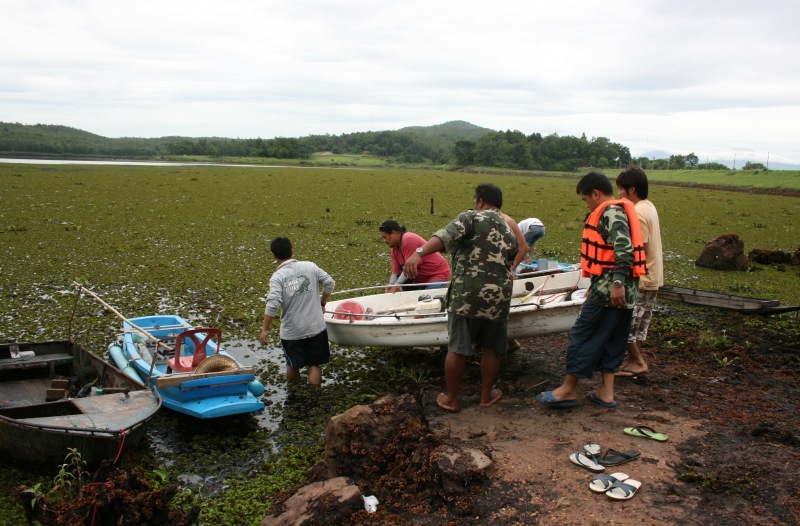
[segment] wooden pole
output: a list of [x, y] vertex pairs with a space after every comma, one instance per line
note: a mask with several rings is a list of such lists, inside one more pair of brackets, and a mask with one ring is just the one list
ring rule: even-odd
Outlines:
[[[126, 318], [113, 307], [101, 299], [101, 298], [78, 282], [72, 282], [76, 286], [82, 291], [86, 293], [95, 299], [102, 305], [132, 327], [143, 334], [148, 337], [156, 343], [156, 346], [160, 346], [173, 353], [174, 349], [163, 343], [157, 338], [144, 329], [136, 325]], [[153, 360], [154, 363], [155, 358]]]

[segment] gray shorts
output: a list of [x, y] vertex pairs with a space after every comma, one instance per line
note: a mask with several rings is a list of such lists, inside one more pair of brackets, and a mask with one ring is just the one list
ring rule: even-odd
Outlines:
[[628, 344], [637, 341], [641, 342], [646, 340], [648, 329], [652, 319], [653, 312], [657, 297], [658, 290], [639, 290], [637, 296], [633, 312], [633, 318], [630, 331], [628, 338]]
[[468, 356], [475, 355], [475, 348], [491, 348], [501, 355], [505, 355], [507, 350], [507, 321], [499, 322], [483, 319], [469, 318], [448, 312], [448, 334], [449, 338], [448, 351], [457, 354]]

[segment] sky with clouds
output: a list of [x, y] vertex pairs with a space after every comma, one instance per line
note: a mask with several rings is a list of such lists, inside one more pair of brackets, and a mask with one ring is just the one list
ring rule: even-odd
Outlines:
[[796, 0], [700, 0], [690, 3], [662, 0], [512, 0], [493, 2], [469, 0], [136, 0], [2, 0], [0, 22], [0, 121], [66, 125], [108, 137], [214, 136], [238, 138], [295, 137], [432, 125], [458, 119], [495, 130], [608, 138], [629, 147], [635, 157], [649, 151], [698, 155], [700, 161], [733, 158], [763, 162], [800, 164], [800, 43], [797, 33], [800, 5]]

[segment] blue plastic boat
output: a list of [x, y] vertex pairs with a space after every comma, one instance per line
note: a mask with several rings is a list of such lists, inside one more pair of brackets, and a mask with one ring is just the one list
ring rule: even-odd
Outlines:
[[260, 399], [265, 387], [255, 377], [254, 368], [244, 368], [231, 356], [221, 348], [221, 330], [212, 328], [195, 328], [179, 316], [171, 315], [157, 315], [129, 319], [123, 322], [122, 345], [113, 344], [109, 346], [109, 353], [120, 369], [126, 369], [126, 374], [136, 374], [148, 385], [156, 389], [162, 398], [164, 407], [193, 417], [205, 419], [257, 412], [263, 410], [264, 404]]

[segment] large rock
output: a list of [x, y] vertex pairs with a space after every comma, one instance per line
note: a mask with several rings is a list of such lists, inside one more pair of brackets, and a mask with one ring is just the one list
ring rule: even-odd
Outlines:
[[752, 262], [768, 265], [776, 264], [777, 265], [787, 264], [794, 265], [800, 265], [800, 246], [793, 253], [789, 253], [778, 250], [755, 249], [750, 252], [748, 256]]
[[[326, 458], [312, 472], [311, 478], [332, 477], [326, 481], [313, 483], [298, 490], [293, 496], [282, 502], [262, 521], [261, 526], [285, 526], [344, 523], [350, 515], [364, 509], [365, 504], [360, 487], [369, 493], [371, 487], [376, 489], [375, 495], [389, 513], [404, 501], [406, 495], [414, 494], [422, 503], [451, 502], [454, 494], [468, 495], [467, 489], [484, 481], [493, 467], [492, 461], [484, 452], [455, 440], [448, 440], [446, 444], [430, 431], [421, 406], [411, 395], [385, 397], [368, 406], [356, 406], [330, 419], [326, 431]], [[371, 524], [379, 523], [373, 516]]]
[[305, 526], [335, 524], [339, 524], [356, 512], [364, 509], [364, 503], [363, 494], [350, 478], [338, 477], [332, 479], [307, 485], [301, 488], [293, 495], [275, 507], [273, 514], [266, 517], [261, 521], [261, 526]]
[[735, 234], [727, 234], [721, 236], [706, 243], [705, 247], [696, 261], [696, 265], [717, 270], [746, 270], [750, 265], [750, 261], [744, 253], [744, 242]]
[[441, 479], [442, 486], [446, 491], [454, 493], [464, 493], [469, 487], [481, 483], [493, 467], [493, 462], [480, 450], [451, 445], [441, 445], [433, 451], [431, 458]]
[[389, 463], [393, 461], [393, 448], [384, 446], [400, 441], [409, 441], [418, 443], [430, 433], [421, 405], [417, 403], [413, 396], [407, 394], [399, 396], [386, 396], [367, 406], [356, 406], [341, 414], [331, 418], [327, 426], [325, 434], [326, 463], [329, 477], [344, 476], [351, 476], [357, 479], [368, 478], [377, 474]]
[[765, 265], [780, 264], [792, 264], [792, 254], [777, 250], [777, 251], [761, 249], [753, 249], [748, 255], [749, 259], [753, 262]]

